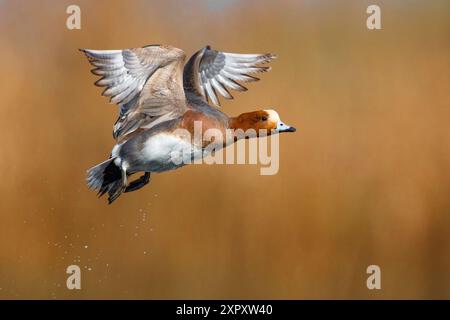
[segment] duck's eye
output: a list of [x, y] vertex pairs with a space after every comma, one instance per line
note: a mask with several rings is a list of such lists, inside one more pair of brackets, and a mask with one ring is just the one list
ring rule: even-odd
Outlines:
[[266, 116], [262, 116], [261, 120], [263, 121], [267, 121], [268, 118]]

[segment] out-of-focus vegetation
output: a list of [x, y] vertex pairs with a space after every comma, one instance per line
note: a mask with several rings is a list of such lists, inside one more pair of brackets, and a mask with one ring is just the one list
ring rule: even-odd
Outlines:
[[[448, 1], [377, 1], [382, 10], [382, 31], [367, 31], [365, 24], [368, 1], [224, 1], [77, 1], [82, 11], [82, 30], [70, 31], [65, 28], [66, 8], [72, 1], [20, 1], [0, 1], [1, 100], [0, 123], [2, 134], [0, 165], [2, 172], [0, 211], [0, 298], [398, 298], [450, 298], [450, 107], [450, 26]], [[300, 129], [295, 133], [281, 136], [280, 172], [274, 176], [260, 176], [258, 166], [192, 166], [153, 177], [151, 184], [140, 191], [124, 195], [110, 207], [85, 186], [85, 169], [106, 159], [113, 145], [111, 130], [117, 113], [94, 85], [89, 64], [77, 48], [111, 49], [141, 46], [153, 43], [167, 43], [183, 49], [190, 54], [207, 44], [229, 52], [273, 52], [279, 54], [272, 71], [231, 102], [225, 102], [222, 109], [232, 116], [253, 109], [275, 107], [284, 121]], [[72, 263], [82, 266], [82, 291], [67, 291], [65, 268]], [[366, 287], [366, 267], [371, 264], [381, 265], [382, 291], [369, 291]]]

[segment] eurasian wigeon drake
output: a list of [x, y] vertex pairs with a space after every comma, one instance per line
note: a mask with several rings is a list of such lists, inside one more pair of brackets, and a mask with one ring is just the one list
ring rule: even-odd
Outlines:
[[[178, 168], [187, 163], [174, 161], [174, 157], [188, 146], [193, 158], [203, 156], [203, 152], [211, 140], [206, 141], [202, 138], [198, 143], [179, 134], [181, 128], [193, 133], [195, 123], [200, 123], [203, 132], [210, 128], [218, 130], [223, 133], [228, 130], [267, 129], [269, 133], [294, 132], [295, 128], [284, 124], [274, 110], [262, 110], [244, 113], [236, 117], [229, 117], [207, 102], [220, 106], [217, 93], [227, 99], [233, 98], [228, 89], [243, 91], [247, 90], [240, 82], [248, 82], [260, 80], [250, 74], [268, 71], [270, 67], [260, 66], [276, 58], [271, 54], [237, 54], [216, 51], [207, 46], [194, 54], [184, 66], [186, 54], [178, 48], [164, 45], [151, 45], [146, 47], [120, 50], [93, 50], [81, 49], [94, 67], [92, 73], [101, 77], [95, 84], [106, 88], [103, 94], [120, 107], [120, 114], [112, 132], [116, 142], [109, 159], [88, 170], [87, 182], [90, 188], [98, 191], [100, 197], [108, 192], [110, 204], [123, 193], [140, 189], [149, 182], [151, 172], [162, 172]], [[237, 141], [241, 136], [218, 142], [224, 147]], [[127, 177], [138, 172], [144, 172], [143, 176], [129, 183]]]

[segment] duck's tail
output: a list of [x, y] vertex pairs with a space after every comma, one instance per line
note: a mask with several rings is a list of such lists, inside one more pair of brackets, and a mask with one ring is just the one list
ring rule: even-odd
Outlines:
[[115, 164], [116, 157], [113, 157], [87, 170], [87, 183], [89, 188], [93, 190], [98, 190], [99, 198], [106, 193], [110, 194], [109, 195], [108, 200], [110, 204], [115, 200], [122, 194], [125, 189], [126, 185], [126, 174], [120, 167]]

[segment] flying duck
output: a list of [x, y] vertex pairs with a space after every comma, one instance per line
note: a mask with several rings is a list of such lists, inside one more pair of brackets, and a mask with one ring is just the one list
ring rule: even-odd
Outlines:
[[[261, 129], [267, 129], [269, 134], [296, 131], [294, 127], [283, 124], [275, 110], [261, 110], [244, 113], [236, 117], [229, 117], [218, 109], [220, 105], [218, 94], [227, 99], [234, 99], [229, 90], [246, 91], [242, 83], [260, 80], [251, 74], [269, 71], [269, 67], [260, 65], [270, 62], [276, 57], [272, 54], [239, 54], [216, 51], [207, 46], [196, 52], [185, 65], [186, 54], [180, 49], [165, 45], [151, 45], [140, 48], [117, 50], [98, 50], [80, 49], [87, 57], [93, 68], [91, 72], [101, 78], [95, 84], [106, 89], [101, 94], [110, 98], [110, 102], [119, 106], [119, 116], [113, 128], [113, 136], [116, 141], [109, 159], [87, 170], [87, 185], [101, 196], [108, 193], [108, 200], [110, 204], [123, 193], [137, 190], [149, 183], [151, 172], [162, 172], [178, 168], [188, 163], [183, 161], [174, 161], [174, 157], [188, 146], [193, 158], [201, 157], [211, 141], [201, 138], [199, 142], [178, 133], [181, 129], [192, 133], [196, 123], [201, 123], [201, 130], [215, 129], [223, 133], [228, 130], [242, 130], [255, 129], [257, 138]], [[236, 135], [221, 141], [213, 141], [224, 147], [242, 138]], [[144, 172], [141, 177], [129, 183], [128, 176], [140, 172]]]

